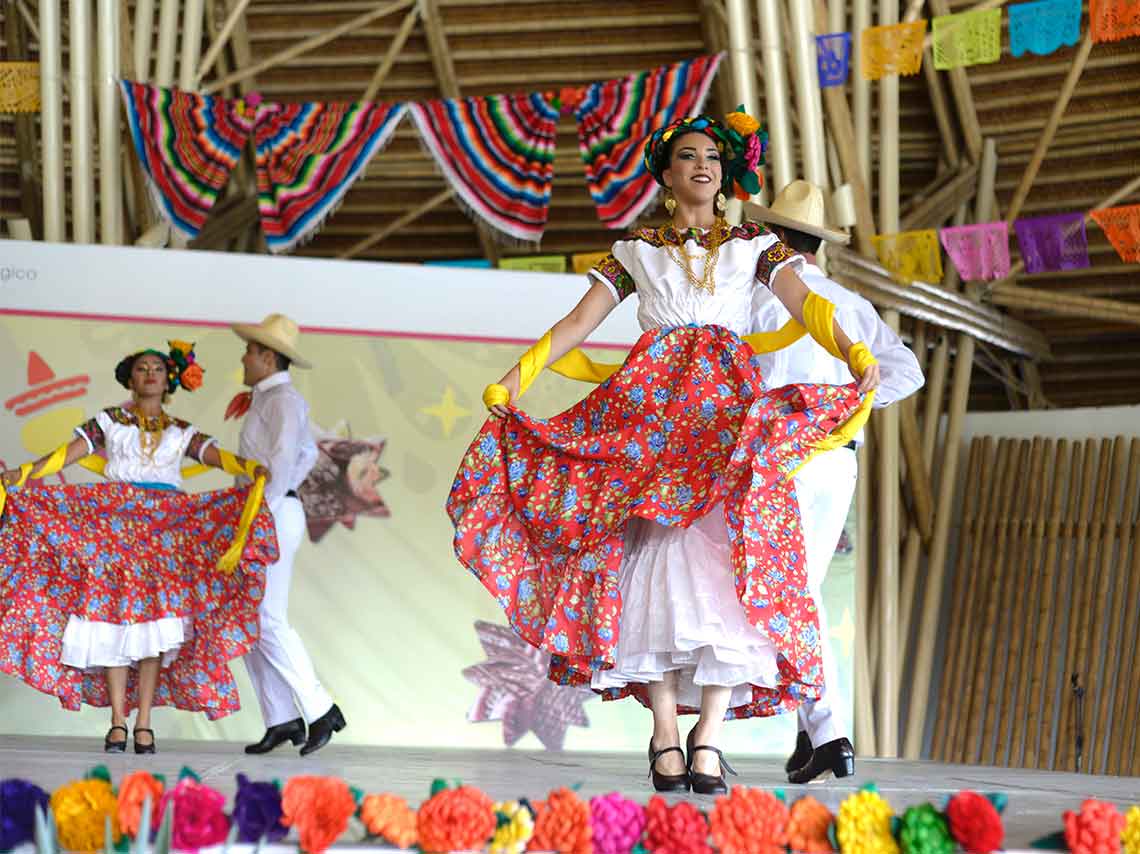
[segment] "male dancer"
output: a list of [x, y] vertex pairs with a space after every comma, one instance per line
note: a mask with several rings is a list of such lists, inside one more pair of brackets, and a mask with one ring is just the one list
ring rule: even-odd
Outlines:
[[[790, 783], [805, 783], [829, 772], [840, 778], [854, 773], [854, 753], [839, 684], [821, 593], [822, 584], [844, 526], [857, 483], [856, 445], [862, 441], [861, 435], [848, 446], [817, 455], [796, 474], [795, 483], [805, 544], [809, 588], [819, 607], [820, 638], [826, 690], [818, 701], [802, 703], [798, 711], [799, 730], [796, 747], [786, 766]], [[894, 331], [882, 322], [871, 303], [824, 276], [815, 259], [822, 242], [848, 243], [848, 234], [826, 226], [822, 190], [799, 179], [784, 189], [769, 209], [753, 209], [748, 217], [767, 224], [784, 243], [803, 254], [807, 263], [800, 276], [808, 287], [837, 305], [836, 319], [852, 340], [865, 342], [879, 363], [881, 379], [873, 405], [878, 408], [905, 398], [923, 386], [924, 378], [915, 357]], [[759, 356], [765, 383], [774, 388], [793, 383], [845, 384], [852, 381], [848, 367], [806, 336], [787, 348]], [[789, 319], [788, 313], [766, 288], [757, 288], [752, 310], [755, 331], [775, 331]]]
[[265, 594], [260, 610], [260, 637], [257, 647], [243, 659], [261, 706], [266, 733], [258, 743], [246, 746], [246, 754], [267, 753], [286, 741], [300, 746], [303, 757], [319, 749], [346, 725], [343, 715], [319, 681], [301, 639], [288, 622], [288, 598], [294, 559], [305, 533], [305, 514], [296, 491], [317, 460], [318, 452], [309, 430], [307, 403], [290, 381], [289, 366], [307, 369], [311, 366], [296, 349], [300, 330], [294, 321], [280, 314], [271, 314], [258, 325], [235, 324], [233, 331], [246, 342], [243, 382], [252, 389], [240, 436], [240, 453], [265, 465], [272, 475], [265, 488], [265, 499], [275, 519], [280, 561], [267, 569]]

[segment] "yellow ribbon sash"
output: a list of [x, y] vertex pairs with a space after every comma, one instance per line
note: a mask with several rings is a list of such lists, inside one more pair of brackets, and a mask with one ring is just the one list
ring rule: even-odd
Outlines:
[[[263, 476], [254, 477], [254, 473], [259, 464], [251, 460], [242, 465], [234, 454], [219, 448], [218, 452], [222, 463], [222, 471], [232, 476], [247, 476], [253, 479], [253, 484], [247, 496], [234, 540], [219, 560], [216, 568], [223, 572], [232, 573], [240, 561], [249, 533], [262, 503], [265, 482]], [[64, 444], [52, 452], [38, 472], [33, 475], [34, 463], [25, 463], [20, 466], [20, 477], [15, 486], [23, 487], [29, 478], [40, 479], [59, 473], [66, 465], [68, 445]], [[91, 455], [78, 460], [79, 465], [99, 475], [103, 475], [106, 463], [102, 457]], [[182, 470], [182, 476], [189, 479], [211, 470], [210, 466], [199, 464], [190, 466]], [[7, 489], [0, 480], [0, 515], [6, 505]]]

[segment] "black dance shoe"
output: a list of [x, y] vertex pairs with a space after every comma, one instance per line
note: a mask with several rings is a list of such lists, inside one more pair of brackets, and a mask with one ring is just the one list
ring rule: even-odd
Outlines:
[[300, 756], [306, 756], [320, 749], [330, 741], [334, 732], [338, 732], [346, 728], [346, 722], [338, 706], [334, 703], [330, 709], [321, 717], [309, 724], [308, 731], [308, 739], [300, 751]]
[[851, 776], [855, 774], [855, 753], [851, 742], [845, 737], [830, 741], [814, 749], [810, 760], [804, 766], [788, 773], [788, 782], [795, 784], [805, 784], [821, 777], [825, 779], [829, 775], [839, 778]]
[[[156, 749], [155, 738], [153, 729], [148, 728], [136, 727], [134, 730], [134, 752], [137, 754], [156, 754]], [[149, 734], [151, 740], [146, 744], [139, 744], [138, 737], [139, 732]]]
[[[129, 733], [125, 726], [117, 725], [112, 725], [105, 736], [104, 747], [105, 753], [125, 753], [126, 747], [126, 738]], [[122, 730], [125, 738], [121, 741], [115, 741], [111, 740], [111, 735], [117, 730]]]
[[811, 760], [813, 749], [809, 736], [805, 730], [799, 730], [796, 745], [793, 753], [786, 762], [785, 767], [786, 773], [790, 773], [803, 767]]
[[688, 772], [675, 775], [662, 774], [656, 770], [655, 763], [661, 756], [676, 751], [684, 757], [684, 753], [679, 746], [666, 747], [660, 750], [654, 750], [651, 738], [648, 751], [650, 773], [655, 791], [661, 792], [687, 792], [690, 788]]
[[[689, 732], [686, 743], [687, 751], [687, 763], [692, 791], [697, 794], [714, 795], [727, 794], [728, 788], [725, 778], [725, 771], [735, 776], [738, 775], [725, 758], [721, 750], [712, 746], [694, 744], [695, 729]], [[695, 752], [703, 750], [717, 753], [720, 764], [720, 773], [714, 776], [694, 771], [692, 767]]]
[[291, 742], [295, 747], [303, 744], [306, 738], [306, 729], [303, 719], [298, 718], [284, 723], [269, 727], [260, 741], [254, 744], [248, 745], [244, 748], [244, 753], [253, 755], [268, 753], [287, 741]]

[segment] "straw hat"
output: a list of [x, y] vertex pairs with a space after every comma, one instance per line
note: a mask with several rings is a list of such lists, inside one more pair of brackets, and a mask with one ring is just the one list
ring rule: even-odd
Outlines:
[[816, 186], [804, 180], [795, 180], [785, 188], [768, 208], [756, 205], [746, 205], [745, 210], [750, 218], [763, 223], [788, 228], [818, 237], [830, 242], [847, 244], [851, 238], [846, 232], [825, 226], [825, 205], [822, 191]]
[[300, 332], [297, 323], [285, 315], [275, 313], [268, 315], [259, 325], [245, 324], [236, 324], [232, 326], [233, 331], [243, 340], [252, 341], [283, 355], [299, 368], [307, 369], [313, 366], [296, 350]]

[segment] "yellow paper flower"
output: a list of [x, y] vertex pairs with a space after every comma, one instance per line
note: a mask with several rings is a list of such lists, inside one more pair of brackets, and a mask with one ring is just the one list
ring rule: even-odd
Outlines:
[[840, 806], [836, 821], [837, 827], [836, 832], [842, 854], [899, 854], [899, 848], [891, 833], [892, 807], [876, 791], [865, 789], [848, 796]]
[[494, 809], [498, 824], [489, 846], [489, 854], [521, 854], [525, 851], [534, 831], [534, 819], [529, 809], [515, 801], [496, 802]]
[[1121, 835], [1124, 854], [1140, 854], [1140, 806], [1133, 806], [1126, 812], [1125, 817], [1126, 822], [1125, 827]]
[[51, 797], [50, 804], [58, 830], [60, 848], [64, 850], [83, 852], [101, 851], [103, 847], [106, 818], [110, 818], [112, 839], [117, 844], [122, 835], [118, 817], [117, 799], [109, 782], [98, 779], [85, 779], [72, 782], [56, 790]]
[[190, 353], [194, 347], [194, 343], [181, 340], [168, 341], [168, 344], [172, 350], [180, 351], [184, 354]]
[[746, 113], [737, 111], [728, 113], [726, 117], [726, 122], [729, 127], [744, 137], [755, 133], [760, 127], [759, 121]]

